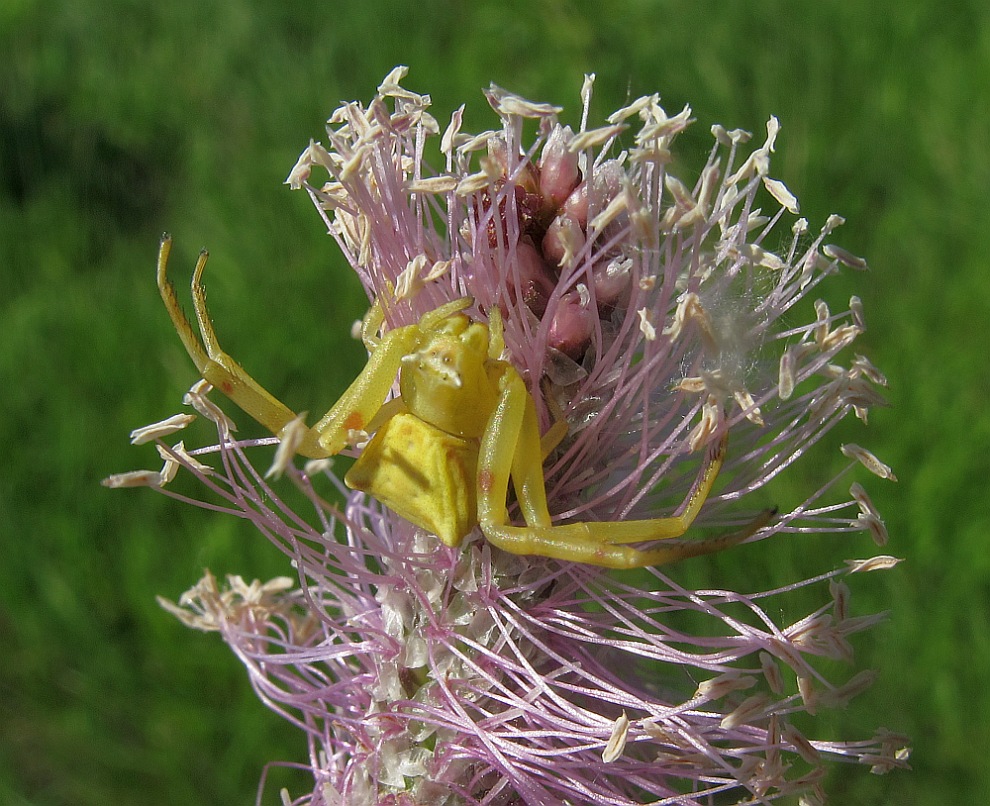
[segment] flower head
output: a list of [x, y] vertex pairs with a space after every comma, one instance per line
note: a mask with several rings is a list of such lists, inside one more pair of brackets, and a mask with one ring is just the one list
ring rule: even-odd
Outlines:
[[[850, 638], [882, 617], [852, 615], [847, 575], [894, 566], [894, 558], [876, 556], [772, 591], [691, 590], [654, 568], [634, 583], [586, 565], [509, 555], [476, 535], [452, 549], [363, 494], [347, 491], [322, 460], [285, 471], [309, 500], [309, 512], [291, 510], [257, 469], [271, 440], [236, 442], [228, 419], [198, 385], [186, 400], [217, 426], [218, 445], [192, 452], [158, 443], [167, 464], [160, 473], [122, 474], [111, 483], [163, 486], [178, 467], [188, 468], [221, 503], [208, 506], [249, 520], [293, 560], [300, 587], [279, 579], [262, 586], [234, 578], [223, 589], [210, 574], [171, 608], [193, 627], [218, 630], [247, 666], [260, 697], [307, 732], [315, 789], [299, 802], [318, 804], [702, 804], [714, 795], [763, 803], [794, 792], [820, 803], [823, 765], [828, 758], [863, 762], [876, 772], [907, 765], [906, 739], [885, 731], [860, 742], [818, 741], [798, 729], [801, 715], [845, 704], [873, 681], [869, 671], [830, 680], [819, 668], [821, 659], [853, 660]], [[835, 216], [815, 235], [801, 218], [779, 233], [798, 201], [769, 171], [779, 127], [772, 117], [763, 144], [749, 149], [749, 134], [713, 126], [714, 145], [692, 186], [672, 174], [674, 140], [692, 121], [690, 108], [670, 117], [655, 95], [638, 99], [596, 128], [587, 128], [593, 77], [586, 77], [578, 131], [559, 123], [560, 108], [526, 100], [494, 86], [485, 94], [502, 125], [476, 136], [462, 132], [462, 106], [443, 129], [429, 113], [430, 99], [401, 87], [405, 68], [396, 68], [367, 107], [347, 103], [330, 116], [326, 144], [310, 143], [286, 181], [308, 193], [391, 330], [459, 297], [472, 297], [471, 316], [504, 329], [505, 357], [522, 375], [537, 406], [542, 431], [567, 431], [543, 466], [554, 521], [620, 521], [671, 513], [697, 482], [703, 449], [729, 436], [720, 482], [695, 523], [715, 533], [751, 522], [764, 487], [850, 412], [864, 420], [886, 381], [867, 359], [848, 350], [865, 326], [858, 299], [838, 314], [805, 299], [833, 273], [866, 264], [830, 242]], [[757, 530], [750, 540], [824, 532], [864, 533], [885, 544], [884, 523], [859, 482], [836, 503], [837, 477]], [[811, 585], [821, 589], [821, 606], [795, 621], [779, 622], [780, 601]], [[850, 462], [892, 479], [890, 469], [862, 447], [846, 445]], [[186, 424], [173, 418], [135, 438], [159, 439]], [[348, 501], [342, 512], [327, 501], [334, 487]]]

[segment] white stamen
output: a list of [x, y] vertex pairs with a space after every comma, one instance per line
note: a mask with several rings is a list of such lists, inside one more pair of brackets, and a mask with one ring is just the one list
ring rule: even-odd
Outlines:
[[740, 388], [733, 391], [733, 395], [736, 401], [742, 409], [747, 420], [758, 426], [762, 427], [765, 425], [760, 408], [756, 404], [749, 391], [744, 388]]
[[847, 560], [846, 563], [849, 569], [848, 573], [852, 573], [867, 572], [879, 570], [888, 570], [894, 567], [904, 560], [902, 558], [898, 558], [888, 555], [879, 555], [874, 557], [863, 559]]
[[886, 527], [882, 519], [875, 515], [869, 514], [860, 514], [857, 518], [857, 524], [864, 530], [869, 531], [874, 542], [878, 547], [882, 547], [886, 545], [889, 540], [889, 535]]
[[307, 461], [304, 465], [304, 473], [310, 477], [330, 472], [333, 465], [333, 460], [329, 458], [321, 458]]
[[313, 163], [311, 151], [314, 141], [311, 140], [309, 147], [303, 151], [284, 182], [293, 190], [297, 190], [302, 188], [307, 183], [310, 176]]
[[159, 485], [163, 487], [171, 482], [175, 477], [180, 466], [179, 462], [165, 451], [162, 445], [157, 445], [157, 449], [164, 463], [160, 473], [161, 480]]
[[378, 88], [378, 94], [385, 96], [397, 88], [399, 88], [400, 83], [407, 75], [410, 69], [405, 65], [396, 65], [385, 77]]
[[829, 586], [833, 601], [833, 614], [837, 622], [843, 622], [848, 616], [848, 606], [851, 593], [849, 588], [845, 583], [835, 580], [830, 580]]
[[751, 696], [743, 701], [740, 705], [721, 720], [720, 727], [727, 730], [761, 717], [771, 702], [771, 698], [767, 695], [762, 693]]
[[690, 117], [691, 113], [690, 107], [686, 105], [678, 114], [672, 117], [667, 117], [660, 106], [655, 106], [652, 110], [655, 121], [644, 126], [636, 136], [636, 143], [642, 144], [663, 138], [670, 138], [687, 128], [695, 120]]
[[571, 153], [576, 153], [591, 148], [597, 147], [616, 137], [628, 127], [620, 124], [593, 129], [589, 131], [579, 133], [572, 138], [567, 147]]
[[822, 346], [822, 350], [837, 352], [852, 343], [862, 332], [860, 328], [854, 325], [842, 325], [829, 333], [824, 340]]
[[774, 199], [791, 214], [799, 214], [799, 204], [798, 200], [782, 181], [763, 177], [763, 184]]
[[821, 760], [819, 752], [804, 735], [799, 732], [792, 724], [784, 722], [781, 732], [783, 738], [797, 753], [805, 761], [810, 764], [819, 764]]
[[717, 677], [701, 682], [698, 686], [695, 697], [702, 697], [712, 700], [720, 699], [731, 692], [748, 689], [756, 684], [756, 678], [748, 675], [743, 675], [738, 672], [728, 672]]
[[162, 484], [162, 478], [159, 472], [148, 470], [137, 470], [112, 475], [102, 480], [101, 485], [113, 489], [121, 488], [144, 487], [160, 487]]
[[688, 443], [690, 451], [694, 452], [708, 444], [717, 431], [723, 416], [723, 409], [714, 395], [710, 395], [703, 405], [701, 418], [698, 424], [693, 428], [688, 437]]
[[455, 190], [456, 195], [461, 196], [467, 196], [484, 189], [488, 187], [491, 181], [488, 174], [483, 171], [465, 176], [458, 184]]
[[625, 120], [628, 118], [641, 113], [645, 109], [659, 103], [659, 95], [655, 94], [648, 96], [643, 96], [637, 99], [627, 106], [620, 109], [608, 116], [607, 121], [614, 124]]
[[795, 373], [794, 371], [795, 359], [794, 351], [788, 348], [781, 357], [779, 365], [778, 388], [778, 397], [782, 400], [788, 400], [793, 393], [795, 384]]
[[437, 280], [448, 272], [453, 264], [453, 260], [443, 260], [435, 262], [423, 278], [423, 282], [429, 282]]
[[610, 223], [629, 207], [629, 198], [625, 192], [619, 192], [609, 203], [589, 224], [589, 231], [601, 231]]
[[580, 93], [582, 104], [582, 114], [581, 118], [580, 131], [584, 131], [586, 129], [593, 89], [596, 78], [596, 73], [584, 74], [582, 86]]
[[485, 94], [490, 104], [500, 116], [506, 117], [517, 116], [527, 118], [544, 118], [559, 114], [563, 108], [546, 103], [539, 103], [530, 101], [520, 96], [505, 90], [492, 83]]
[[850, 493], [853, 498], [859, 505], [862, 514], [875, 516], [879, 517], [879, 513], [873, 504], [865, 489], [857, 481], [850, 486]]
[[266, 473], [264, 478], [279, 478], [291, 464], [309, 429], [304, 422], [304, 414], [300, 414], [285, 425], [279, 434], [279, 442], [272, 465]]
[[370, 439], [370, 434], [366, 431], [362, 429], [347, 429], [345, 436], [346, 444], [358, 450], [363, 450]]
[[858, 461], [872, 473], [873, 473], [881, 478], [893, 481], [897, 481], [896, 477], [889, 466], [880, 461], [875, 455], [860, 446], [853, 443], [848, 443], [841, 446], [841, 450], [844, 455]]
[[852, 371], [861, 375], [876, 385], [884, 387], [888, 386], [888, 379], [864, 356], [860, 355], [856, 355], [852, 363]]
[[[171, 453], [175, 454], [181, 461], [185, 465], [198, 472], [205, 474], [210, 474], [214, 470], [209, 466], [199, 461], [186, 450], [183, 441], [180, 441], [171, 447]], [[167, 450], [161, 446], [158, 446], [158, 452], [165, 461], [174, 461]]]
[[194, 414], [177, 414], [155, 423], [135, 429], [130, 433], [131, 444], [138, 445], [146, 443], [177, 432], [185, 428], [197, 418]]
[[762, 672], [772, 692], [779, 695], [784, 692], [784, 684], [783, 677], [778, 664], [771, 654], [762, 650], [759, 654]]
[[814, 335], [815, 341], [819, 348], [824, 350], [829, 331], [830, 312], [826, 302], [820, 299], [815, 301], [816, 318], [817, 322], [814, 331]]
[[459, 108], [452, 113], [450, 123], [442, 136], [440, 151], [450, 159], [457, 143], [462, 139], [459, 134], [461, 128], [465, 106], [463, 103]]
[[430, 194], [442, 194], [454, 191], [458, 187], [459, 181], [455, 176], [436, 176], [415, 180], [411, 180], [406, 183], [406, 189], [410, 192]]
[[647, 341], [654, 341], [656, 338], [656, 330], [651, 321], [651, 312], [645, 307], [638, 310], [637, 313], [640, 321], [639, 328]]
[[817, 707], [820, 700], [819, 694], [814, 686], [811, 677], [800, 675], [797, 679], [797, 683], [798, 691], [801, 696], [806, 711], [813, 716], [817, 714]]
[[833, 244], [827, 244], [822, 248], [822, 252], [825, 256], [835, 260], [852, 269], [862, 271], [868, 269], [867, 261], [863, 258], [855, 255], [840, 247]]
[[426, 255], [420, 254], [408, 262], [406, 266], [398, 275], [396, 279], [395, 300], [412, 299], [423, 287], [421, 276], [427, 262]]
[[613, 726], [610, 737], [602, 753], [602, 759], [606, 764], [614, 761], [620, 757], [624, 749], [626, 743], [630, 722], [624, 711], [616, 720]]
[[225, 432], [236, 432], [236, 425], [222, 410], [207, 397], [214, 387], [205, 380], [200, 380], [190, 388], [183, 398], [183, 404], [191, 406], [203, 416], [212, 422]]

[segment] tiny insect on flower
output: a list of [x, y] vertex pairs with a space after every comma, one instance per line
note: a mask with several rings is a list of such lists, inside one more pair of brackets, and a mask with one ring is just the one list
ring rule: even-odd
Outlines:
[[[162, 237], [156, 274], [161, 296], [184, 345], [204, 378], [222, 391], [258, 422], [291, 438], [298, 451], [311, 458], [327, 458], [348, 447], [348, 435], [354, 430], [373, 435], [345, 479], [350, 488], [368, 492], [405, 519], [438, 536], [448, 546], [457, 546], [477, 526], [494, 545], [515, 554], [537, 555], [616, 568], [652, 566], [726, 549], [744, 540], [768, 523], [774, 512], [766, 510], [740, 531], [707, 540], [679, 540], [691, 525], [712, 488], [724, 459], [725, 437], [711, 449], [678, 515], [644, 520], [551, 524], [543, 475], [543, 461], [564, 435], [560, 429], [549, 430], [541, 440], [534, 402], [517, 370], [499, 357], [504, 352], [498, 308], [490, 310], [494, 327], [472, 320], [461, 312], [474, 303], [470, 298], [457, 299], [423, 315], [417, 323], [377, 334], [384, 321], [379, 302], [374, 303], [361, 328], [371, 356], [365, 369], [331, 409], [310, 430], [299, 427], [300, 419], [254, 380], [220, 348], [208, 311], [201, 279], [208, 255], [202, 252], [192, 277], [192, 295], [202, 343], [183, 313], [166, 272], [172, 239]], [[526, 526], [509, 524], [506, 503], [511, 478]], [[628, 544], [664, 540], [659, 548], [640, 549]], [[385, 403], [398, 375], [400, 395]]]

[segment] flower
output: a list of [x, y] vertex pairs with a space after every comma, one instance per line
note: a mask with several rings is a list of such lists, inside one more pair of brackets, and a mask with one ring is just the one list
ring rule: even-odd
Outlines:
[[[870, 670], [833, 680], [820, 669], [823, 660], [853, 661], [851, 636], [877, 624], [882, 615], [852, 615], [848, 575], [894, 567], [897, 559], [879, 554], [770, 591], [692, 590], [654, 567], [633, 579], [581, 564], [511, 555], [494, 548], [478, 534], [452, 549], [363, 494], [347, 491], [324, 459], [284, 470], [310, 503], [306, 513], [290, 507], [257, 467], [270, 459], [270, 440], [235, 440], [230, 421], [199, 383], [185, 400], [217, 428], [217, 445], [190, 451], [162, 440], [189, 422], [176, 417], [134, 433], [136, 442], [157, 439], [166, 467], [111, 477], [110, 486], [148, 485], [179, 498], [166, 484], [180, 467], [201, 480], [210, 509], [248, 520], [290, 557], [298, 579], [249, 584], [234, 576], [222, 587], [210, 573], [169, 609], [194, 628], [218, 631], [245, 664], [260, 698], [307, 733], [315, 787], [296, 804], [703, 804], [713, 796], [764, 803], [798, 792], [807, 804], [823, 802], [821, 779], [828, 759], [860, 762], [876, 773], [907, 766], [907, 739], [884, 730], [861, 742], [816, 741], [797, 727], [822, 709], [845, 705], [875, 679]], [[584, 83], [578, 131], [559, 123], [560, 108], [526, 100], [494, 86], [485, 94], [502, 126], [473, 136], [462, 131], [462, 106], [443, 131], [429, 112], [430, 98], [402, 88], [403, 67], [385, 78], [370, 106], [346, 103], [330, 117], [326, 145], [310, 142], [286, 182], [307, 192], [390, 328], [409, 324], [445, 302], [469, 295], [474, 318], [503, 322], [507, 360], [521, 372], [537, 405], [542, 432], [563, 421], [568, 432], [544, 465], [554, 520], [615, 521], [672, 512], [696, 484], [703, 451], [728, 435], [728, 458], [695, 526], [717, 534], [752, 522], [764, 487], [850, 412], [865, 421], [886, 380], [867, 359], [848, 350], [866, 326], [858, 298], [839, 314], [806, 298], [831, 274], [866, 263], [830, 242], [835, 216], [815, 235], [799, 217], [786, 238], [777, 229], [798, 211], [798, 200], [768, 172], [780, 125], [771, 117], [763, 145], [748, 151], [749, 134], [713, 126], [714, 146], [692, 188], [672, 174], [674, 140], [692, 121], [689, 107], [669, 117], [655, 95], [640, 98], [589, 130], [592, 75]], [[863, 447], [844, 445], [848, 466], [799, 505], [766, 522], [747, 540], [865, 532], [881, 547], [888, 539], [882, 520], [861, 483], [851, 483], [848, 500], [833, 501], [840, 480], [858, 465], [891, 480], [891, 470]], [[793, 621], [782, 622], [783, 602], [809, 587], [821, 591], [818, 609]], [[426, 158], [437, 146], [441, 168]]]

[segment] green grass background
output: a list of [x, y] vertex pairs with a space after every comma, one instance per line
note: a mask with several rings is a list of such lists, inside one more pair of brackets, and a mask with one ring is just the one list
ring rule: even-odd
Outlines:
[[[867, 433], [853, 424], [840, 435], [870, 445], [901, 477], [897, 485], [862, 476], [888, 520], [892, 552], [909, 560], [894, 572], [854, 579], [854, 608], [891, 610], [890, 621], [857, 642], [860, 663], [883, 671], [877, 686], [825, 725], [835, 736], [867, 735], [877, 723], [914, 735], [913, 772], [879, 777], [845, 766], [831, 778], [836, 804], [989, 803], [990, 686], [988, 454], [990, 187], [990, 8], [984, 1], [871, 3], [566, 0], [420, 0], [414, 3], [178, 2], [8, 0], [0, 6], [0, 541], [0, 803], [43, 805], [252, 803], [263, 765], [271, 759], [304, 760], [302, 737], [258, 704], [241, 669], [215, 636], [189, 632], [155, 605], [156, 592], [176, 598], [203, 570], [263, 577], [286, 572], [280, 557], [246, 525], [178, 505], [149, 492], [107, 491], [98, 482], [108, 473], [156, 464], [154, 449], [128, 446], [129, 429], [175, 412], [195, 374], [158, 301], [151, 273], [160, 232], [175, 235], [174, 268], [184, 278], [203, 244], [211, 248], [210, 297], [226, 346], [296, 410], [322, 411], [361, 365], [360, 349], [344, 337], [362, 299], [305, 196], [281, 186], [296, 157], [340, 99], [369, 99], [382, 76], [398, 62], [412, 65], [408, 87], [433, 94], [438, 119], [467, 100], [471, 126], [492, 126], [480, 89], [492, 80], [532, 98], [567, 105], [575, 121], [582, 72], [598, 74], [594, 112], [601, 117], [634, 96], [659, 89], [669, 111], [691, 102], [700, 123], [679, 145], [705, 152], [712, 122], [761, 132], [771, 112], [784, 124], [773, 171], [798, 195], [814, 228], [832, 211], [849, 219], [836, 241], [870, 260], [872, 271], [833, 282], [828, 298], [837, 306], [858, 292], [872, 327], [859, 344], [890, 377], [892, 408], [875, 412]], [[794, 569], [811, 572], [869, 552], [863, 543], [813, 537], [797, 544], [769, 543], [718, 560], [746, 578], [789, 580]], [[837, 455], [839, 435], [791, 478], [796, 489], [814, 490]], [[276, 803], [278, 786], [305, 787], [305, 777], [275, 772], [264, 803]]]

